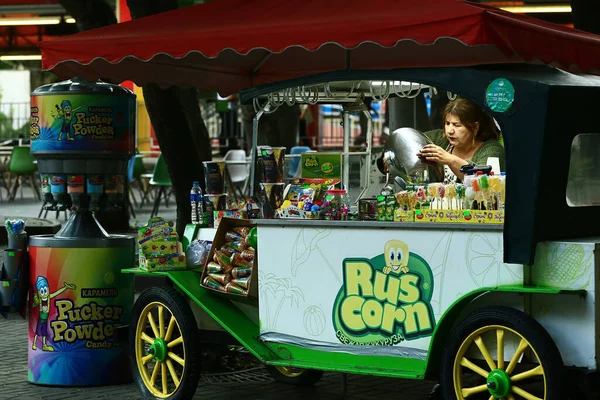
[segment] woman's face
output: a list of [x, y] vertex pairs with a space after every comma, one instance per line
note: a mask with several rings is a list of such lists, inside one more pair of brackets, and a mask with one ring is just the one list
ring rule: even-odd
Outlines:
[[[451, 145], [455, 147], [466, 147], [470, 146], [473, 142], [474, 137], [474, 133], [470, 131], [467, 127], [463, 125], [459, 118], [455, 115], [451, 114], [446, 115], [445, 128], [445, 133]], [[478, 123], [476, 123], [476, 127], [478, 128]]]

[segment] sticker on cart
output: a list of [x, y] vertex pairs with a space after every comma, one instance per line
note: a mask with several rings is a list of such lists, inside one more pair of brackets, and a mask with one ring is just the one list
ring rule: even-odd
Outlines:
[[414, 340], [431, 335], [435, 327], [435, 318], [430, 304], [433, 292], [433, 275], [430, 267], [422, 257], [409, 251], [407, 244], [399, 240], [390, 240], [383, 245], [384, 253], [370, 259], [362, 258], [347, 258], [343, 260], [343, 285], [340, 289], [333, 306], [333, 323], [338, 340], [342, 343], [351, 345], [390, 346], [398, 344], [406, 340]]
[[486, 105], [493, 111], [501, 113], [506, 112], [513, 104], [515, 91], [511, 82], [503, 78], [498, 78], [491, 82], [487, 88], [485, 97]]

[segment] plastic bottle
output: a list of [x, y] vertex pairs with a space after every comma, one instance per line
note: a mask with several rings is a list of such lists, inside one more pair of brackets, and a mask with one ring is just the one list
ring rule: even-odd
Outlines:
[[204, 213], [204, 199], [203, 192], [200, 186], [198, 184], [197, 200], [198, 198], [197, 209], [197, 213], [198, 223], [202, 226], [204, 226], [204, 220], [205, 222]]
[[191, 214], [191, 220], [192, 224], [198, 224], [199, 222], [198, 214], [199, 194], [199, 190], [200, 190], [198, 181], [194, 181], [193, 184], [192, 188], [190, 192]]

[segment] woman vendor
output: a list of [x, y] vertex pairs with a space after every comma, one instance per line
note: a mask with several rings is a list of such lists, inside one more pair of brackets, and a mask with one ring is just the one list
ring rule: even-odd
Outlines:
[[488, 157], [498, 157], [500, 168], [503, 172], [505, 165], [504, 149], [498, 140], [499, 134], [493, 118], [478, 106], [466, 99], [458, 97], [447, 104], [443, 113], [444, 128], [424, 133], [434, 142], [424, 146], [418, 154], [419, 158], [437, 166], [438, 180], [442, 181], [447, 184], [462, 181], [463, 175], [460, 170], [465, 164], [480, 165], [487, 165]]

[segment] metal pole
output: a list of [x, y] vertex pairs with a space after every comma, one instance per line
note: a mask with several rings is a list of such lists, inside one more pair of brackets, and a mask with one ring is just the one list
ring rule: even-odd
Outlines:
[[266, 105], [262, 108], [256, 114], [253, 119], [252, 146], [252, 156], [251, 158], [252, 162], [250, 170], [250, 196], [254, 196], [255, 184], [255, 173], [257, 157], [257, 152], [258, 130], [258, 124], [259, 120], [263, 114], [265, 109]]
[[347, 191], [349, 191], [350, 181], [349, 183], [350, 161], [349, 152], [350, 145], [351, 131], [350, 116], [348, 111], [343, 111], [343, 129], [344, 133], [343, 156], [343, 172], [342, 179]]
[[361, 192], [357, 198], [357, 202], [370, 187], [371, 158], [372, 148], [372, 139], [373, 129], [372, 116], [368, 109], [361, 112], [366, 116], [368, 123], [366, 138], [366, 151], [360, 153], [367, 155], [363, 160], [362, 167], [364, 171], [365, 180], [365, 184]]

